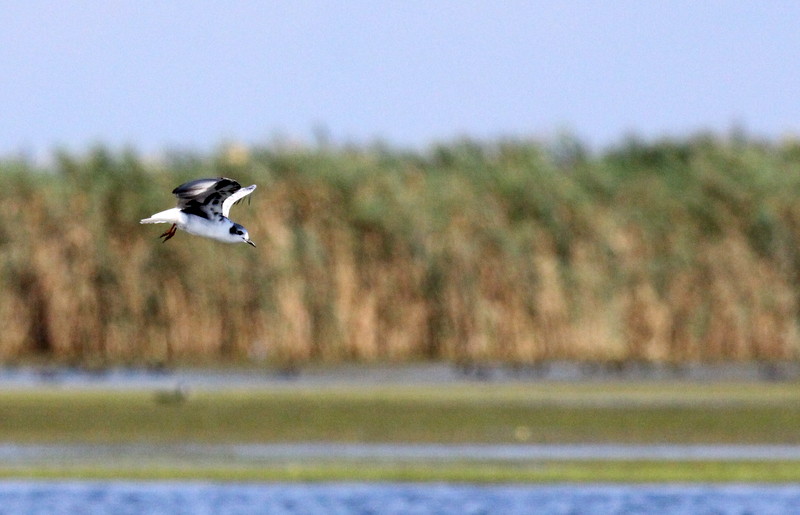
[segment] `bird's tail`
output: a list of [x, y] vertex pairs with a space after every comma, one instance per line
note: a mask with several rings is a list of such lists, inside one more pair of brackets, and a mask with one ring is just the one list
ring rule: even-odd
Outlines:
[[179, 210], [175, 208], [167, 210], [151, 215], [151, 217], [139, 220], [141, 224], [173, 223], [177, 223]]

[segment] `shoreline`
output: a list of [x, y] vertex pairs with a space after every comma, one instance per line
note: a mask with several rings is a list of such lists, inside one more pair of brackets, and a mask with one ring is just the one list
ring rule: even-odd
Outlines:
[[642, 363], [606, 363], [558, 361], [526, 365], [484, 364], [459, 365], [442, 362], [389, 364], [355, 363], [324, 365], [315, 364], [288, 370], [271, 367], [240, 366], [210, 367], [183, 366], [169, 367], [137, 367], [113, 366], [106, 368], [89, 368], [55, 365], [0, 365], [0, 389], [19, 389], [49, 387], [86, 389], [155, 389], [188, 388], [203, 390], [242, 388], [266, 388], [344, 386], [367, 385], [433, 385], [466, 383], [521, 384], [546, 382], [569, 383], [643, 382], [648, 383], [679, 381], [704, 383], [741, 382], [775, 383], [800, 381], [800, 362], [751, 362], [668, 364]]

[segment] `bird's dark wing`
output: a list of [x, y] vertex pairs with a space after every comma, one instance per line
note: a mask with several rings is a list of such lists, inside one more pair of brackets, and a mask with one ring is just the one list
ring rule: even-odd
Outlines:
[[241, 185], [236, 181], [228, 178], [222, 177], [218, 178], [199, 179], [182, 184], [171, 192], [178, 198], [178, 207], [181, 211], [211, 220], [217, 219], [223, 216], [223, 205], [225, 200], [236, 192], [241, 189]]

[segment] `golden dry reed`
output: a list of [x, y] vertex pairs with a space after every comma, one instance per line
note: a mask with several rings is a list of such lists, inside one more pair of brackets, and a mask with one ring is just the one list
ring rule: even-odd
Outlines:
[[[310, 361], [443, 359], [458, 362], [532, 363], [548, 360], [675, 362], [796, 359], [799, 350], [800, 212], [800, 142], [766, 143], [733, 137], [698, 136], [684, 140], [644, 143], [632, 139], [597, 156], [569, 138], [548, 144], [527, 141], [455, 142], [419, 153], [376, 147], [357, 148], [304, 147], [226, 148], [210, 156], [172, 154], [155, 162], [100, 148], [81, 156], [58, 153], [47, 167], [9, 158], [0, 165], [2, 276], [0, 360], [43, 359], [93, 365], [256, 361], [290, 367]], [[227, 245], [181, 233], [166, 244], [156, 238], [166, 226], [141, 226], [138, 220], [173, 204], [171, 189], [183, 181], [207, 176], [229, 176], [260, 188], [231, 214], [247, 228], [258, 247]]]

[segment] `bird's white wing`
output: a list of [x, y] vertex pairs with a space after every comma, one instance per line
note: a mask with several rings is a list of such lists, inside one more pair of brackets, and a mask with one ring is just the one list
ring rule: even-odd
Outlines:
[[231, 194], [231, 195], [224, 199], [222, 206], [222, 212], [223, 216], [228, 217], [231, 207], [236, 203], [251, 193], [256, 189], [256, 184], [250, 186], [241, 188]]

